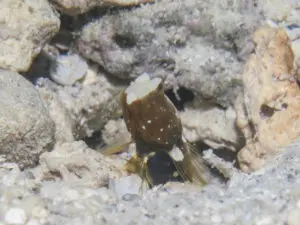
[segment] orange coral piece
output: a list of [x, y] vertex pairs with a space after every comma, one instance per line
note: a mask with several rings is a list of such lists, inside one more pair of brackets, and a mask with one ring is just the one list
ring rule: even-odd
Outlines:
[[237, 114], [237, 125], [242, 131], [246, 139], [246, 144], [240, 151], [238, 155], [238, 159], [241, 169], [247, 172], [255, 170], [262, 166], [268, 157], [300, 136], [300, 90], [293, 72], [294, 55], [289, 43], [290, 41], [284, 29], [280, 28], [272, 28], [266, 26], [257, 30], [253, 36], [253, 41], [256, 45], [255, 51], [250, 56], [246, 64], [243, 75], [244, 89], [243, 95], [238, 98], [236, 106]]

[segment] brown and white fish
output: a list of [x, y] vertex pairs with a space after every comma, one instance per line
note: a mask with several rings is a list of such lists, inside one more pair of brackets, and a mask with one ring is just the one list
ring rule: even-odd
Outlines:
[[[143, 74], [134, 81], [130, 85], [121, 95], [121, 101], [124, 119], [128, 129], [131, 133], [132, 137], [136, 144], [137, 154], [130, 162], [140, 162], [140, 166], [135, 166], [140, 174], [147, 179], [150, 184], [156, 182], [151, 182], [151, 175], [148, 166], [149, 159], [162, 152], [167, 153], [172, 160], [177, 170], [174, 174], [180, 176], [183, 180], [202, 185], [206, 184], [210, 178], [210, 171], [199, 153], [195, 151], [192, 145], [185, 140], [182, 134], [182, 126], [175, 107], [165, 94], [164, 92], [162, 79], [158, 78], [151, 79], [148, 74]], [[131, 168], [129, 163], [128, 168]]]

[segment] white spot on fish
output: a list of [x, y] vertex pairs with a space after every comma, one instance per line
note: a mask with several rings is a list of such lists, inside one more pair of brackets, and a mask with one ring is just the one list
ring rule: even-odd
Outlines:
[[142, 129], [144, 129], [145, 131], [146, 128], [143, 124]]
[[162, 128], [160, 128], [160, 132], [163, 132], [164, 129]]
[[178, 161], [182, 161], [184, 158], [184, 156], [182, 152], [179, 148], [175, 146], [169, 153], [170, 157], [174, 160], [178, 162]]
[[150, 123], [153, 121], [149, 120], [146, 122], [150, 124]]

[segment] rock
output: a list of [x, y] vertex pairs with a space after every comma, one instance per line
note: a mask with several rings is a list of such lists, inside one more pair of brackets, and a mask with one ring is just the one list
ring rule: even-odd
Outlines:
[[109, 120], [105, 125], [102, 131], [102, 140], [109, 146], [114, 146], [123, 144], [130, 141], [131, 139], [131, 135], [127, 129], [126, 125], [123, 119], [120, 119], [116, 120]]
[[52, 152], [43, 153], [40, 157], [40, 164], [41, 165], [31, 170], [36, 180], [40, 181], [55, 180], [62, 180], [65, 182], [76, 185], [81, 185], [96, 188], [108, 185], [108, 179], [116, 179], [122, 175], [122, 165], [121, 161], [115, 160], [115, 161], [104, 156], [100, 153], [88, 148], [86, 144], [82, 141], [67, 143], [57, 145]]
[[0, 68], [2, 68], [20, 72], [27, 71], [36, 55], [38, 55], [44, 44], [52, 38], [59, 29], [60, 25], [60, 21], [58, 17], [54, 12], [48, 2], [45, 0], [19, 1], [3, 0], [0, 4], [2, 11], [0, 18], [1, 23], [0, 34], [0, 40], [1, 44], [0, 51]]
[[51, 149], [54, 142], [54, 138], [55, 126], [37, 91], [31, 83], [17, 73], [4, 70], [0, 70], [0, 149], [0, 153], [5, 155], [7, 162], [16, 162], [20, 168], [31, 167], [36, 165], [40, 154]]
[[300, 85], [300, 38], [296, 40], [291, 43], [291, 45], [294, 55], [295, 59], [294, 60], [294, 67], [296, 78], [298, 81]]
[[289, 38], [292, 42], [298, 39], [300, 39], [300, 26], [296, 24], [289, 24], [291, 25], [284, 26], [285, 30], [286, 31]]
[[286, 31], [291, 41], [291, 47], [294, 54], [294, 69], [296, 77], [300, 85], [300, 27], [294, 23], [286, 28]]
[[114, 85], [102, 74], [91, 68], [89, 68], [84, 79], [72, 86], [64, 86], [57, 85], [49, 80], [50, 79], [41, 78], [37, 80], [37, 88], [46, 104], [49, 106], [50, 114], [55, 122], [58, 130], [56, 134], [57, 138], [60, 142], [69, 141], [90, 136], [96, 131], [98, 131], [103, 128], [107, 121], [118, 118], [121, 114], [121, 108], [119, 104], [119, 99], [118, 95], [123, 86]]
[[[300, 26], [296, 23], [293, 21], [295, 23], [287, 24], [277, 24], [270, 20], [266, 23], [272, 27], [277, 28], [284, 28], [284, 29], [286, 32], [290, 41], [290, 45], [292, 49], [294, 56], [294, 60], [293, 73], [295, 73], [296, 78], [300, 83]], [[300, 18], [298, 21], [296, 20], [299, 24]]]
[[[184, 88], [195, 96], [191, 107], [205, 112], [207, 104], [213, 109], [225, 115], [227, 110], [232, 112], [235, 99], [242, 90], [242, 79], [241, 74], [243, 63], [239, 60], [234, 46], [236, 42], [242, 42], [246, 40], [257, 22], [258, 15], [254, 15], [230, 8], [231, 17], [220, 17], [226, 10], [216, 14], [214, 4], [208, 0], [211, 4], [195, 1], [185, 1], [180, 4], [175, 1], [167, 0], [149, 5], [133, 10], [105, 16], [98, 20], [92, 22], [83, 28], [81, 35], [77, 41], [77, 48], [83, 56], [101, 65], [110, 75], [126, 80], [136, 77], [146, 72], [153, 77], [163, 77], [166, 90]], [[216, 145], [216, 139], [220, 140], [219, 146], [226, 146], [232, 149], [239, 145], [237, 138], [239, 133], [226, 128], [221, 137], [217, 135], [206, 141]], [[212, 120], [219, 120], [220, 124], [233, 124], [236, 118], [230, 117], [231, 121], [223, 121], [224, 117], [211, 113]], [[231, 40], [223, 38], [232, 33], [237, 33]], [[216, 132], [207, 125], [207, 134]], [[199, 136], [195, 139], [203, 141], [203, 136]], [[230, 144], [225, 143], [226, 139], [230, 139]], [[198, 123], [196, 129], [202, 130]], [[245, 26], [239, 26], [241, 22]]]
[[27, 171], [20, 171], [16, 164], [10, 164], [1, 162], [0, 165], [0, 172], [1, 176], [0, 183], [1, 198], [0, 213], [0, 221], [6, 224], [26, 224], [27, 220], [39, 222], [37, 224], [43, 224], [44, 219], [48, 216], [47, 211], [41, 198], [35, 194], [39, 188], [40, 184], [35, 183], [29, 175]]
[[262, 166], [269, 157], [300, 136], [300, 116], [299, 112], [300, 108], [300, 91], [293, 73], [294, 55], [289, 43], [289, 39], [284, 29], [266, 26], [257, 30], [253, 36], [253, 40], [256, 44], [256, 48], [247, 61], [243, 75], [244, 89], [244, 93], [237, 102], [237, 125], [242, 131], [246, 140], [246, 146], [241, 149], [238, 155], [238, 159], [241, 169], [248, 172], [255, 170]]
[[298, 207], [292, 210], [291, 211], [288, 216], [287, 223], [289, 225], [296, 225], [300, 223], [300, 212], [299, 201], [298, 203]]
[[210, 146], [215, 149], [219, 149], [226, 148], [235, 151], [240, 147], [243, 140], [239, 134], [237, 130], [235, 122], [236, 118], [235, 112], [231, 107], [226, 110], [214, 107], [210, 107], [212, 108], [204, 110], [200, 109], [191, 109], [187, 108], [185, 111], [179, 112], [183, 127], [183, 133], [186, 138], [191, 142], [196, 142], [200, 140], [204, 140], [204, 143]]
[[83, 78], [86, 74], [88, 69], [88, 65], [87, 64], [80, 56], [76, 54], [71, 54], [73, 55], [62, 55], [58, 56], [54, 62], [52, 64], [50, 75], [52, 79], [56, 82], [61, 85], [72, 85], [77, 81]]
[[105, 213], [114, 211], [116, 207], [117, 200], [112, 191], [111, 191], [106, 188], [90, 188], [74, 185], [70, 185], [69, 183], [61, 182], [51, 182], [47, 184], [42, 186], [40, 196], [46, 203], [50, 213], [44, 221], [43, 220], [44, 224], [86, 224], [91, 225], [97, 223], [97, 221], [102, 220], [102, 214], [99, 214], [99, 210]]
[[[295, 76], [299, 83], [300, 85], [300, 27], [299, 25], [295, 23], [280, 25], [273, 23], [275, 22], [269, 21], [268, 22], [268, 23], [270, 26], [276, 28], [274, 27], [280, 28], [278, 27], [284, 28], [289, 38], [291, 47], [294, 55], [294, 60], [293, 73], [295, 73]], [[296, 21], [299, 22], [299, 21], [300, 20]]]
[[92, 22], [83, 28], [81, 35], [77, 41], [77, 48], [83, 56], [99, 64], [111, 75], [125, 80], [137, 77], [145, 72], [154, 77], [163, 77], [166, 90], [184, 88], [195, 97], [190, 107], [198, 112], [210, 112], [211, 121], [217, 120], [219, 124], [230, 125], [216, 135], [218, 128], [209, 126], [205, 119], [193, 126], [193, 130], [197, 130], [198, 134], [194, 137], [193, 141], [203, 141], [211, 144], [211, 148], [224, 146], [236, 151], [240, 146], [240, 134], [234, 127], [235, 117], [226, 118], [225, 116], [219, 116], [215, 111], [224, 115], [234, 110], [233, 105], [242, 89], [242, 75], [243, 63], [239, 58], [238, 54], [254, 29], [262, 18], [256, 11], [249, 11], [245, 12], [246, 2], [230, 6], [221, 7], [212, 1], [185, 1], [180, 4], [175, 1], [168, 0], [159, 2], [133, 10], [105, 16], [98, 20]]
[[264, 14], [265, 18], [272, 20], [278, 23], [283, 24], [300, 23], [299, 6], [299, 2], [296, 0], [289, 0], [284, 2], [280, 1], [275, 2], [271, 0], [267, 0], [260, 3], [258, 9]]
[[233, 176], [233, 174], [237, 172], [237, 168], [234, 166], [234, 162], [228, 162], [214, 154], [212, 149], [209, 149], [203, 152], [203, 158], [212, 168], [216, 168], [224, 177], [228, 179], [229, 178]]
[[[83, 56], [99, 64], [111, 75], [125, 80], [134, 78], [146, 72], [153, 77], [163, 77], [166, 89], [178, 89], [185, 88], [195, 97], [190, 107], [199, 111], [219, 111], [224, 115], [228, 111], [234, 110], [234, 106], [237, 96], [242, 92], [243, 86], [242, 76], [244, 63], [255, 48], [253, 41], [249, 40], [250, 35], [267, 20], [274, 24], [278, 23], [282, 26], [299, 22], [300, 16], [297, 0], [289, 0], [289, 6], [281, 2], [266, 1], [253, 4], [248, 1], [240, 1], [232, 3], [226, 2], [221, 3], [209, 0], [199, 2], [191, 0], [178, 3], [170, 0], [165, 0], [146, 5], [134, 10], [105, 15], [100, 19], [87, 24], [82, 30], [81, 35], [77, 41], [77, 48]], [[219, 146], [223, 146], [235, 150], [240, 149], [240, 132], [236, 129], [232, 130], [226, 127], [223, 133], [207, 139], [199, 135], [193, 140], [198, 141], [211, 142], [211, 147], [216, 147], [216, 140], [220, 140]], [[232, 117], [228, 121], [214, 113], [210, 114], [212, 120], [217, 120], [221, 124], [232, 124], [231, 129], [236, 118]], [[215, 130], [207, 126], [206, 133], [215, 134]], [[201, 133], [202, 128], [198, 122], [196, 129]], [[229, 143], [225, 142], [229, 139]]]
[[[55, 205], [52, 205], [49, 201], [53, 201], [62, 202], [77, 201], [78, 203], [86, 198], [90, 198], [90, 201], [94, 197], [94, 201], [95, 202], [91, 201], [91, 208], [93, 208], [99, 205], [104, 203], [108, 205], [108, 204], [115, 203], [115, 197], [112, 192], [105, 188], [89, 188], [85, 186], [79, 185], [80, 186], [73, 185], [67, 182], [49, 182], [46, 184], [41, 186], [40, 193], [40, 197], [46, 200], [47, 199], [51, 206], [51, 210], [60, 211], [54, 208]], [[77, 206], [72, 211], [76, 211]], [[92, 203], [96, 203], [93, 207]], [[74, 207], [70, 207], [71, 210]], [[88, 204], [88, 200], [86, 203]], [[64, 206], [62, 208], [63, 210]]]
[[51, 3], [61, 12], [72, 16], [84, 13], [92, 9], [93, 8], [101, 6], [123, 6], [121, 7], [130, 6], [136, 6], [143, 3], [150, 3], [154, 1], [152, 0], [101, 0], [79, 0], [81, 1], [75, 0], [50, 0]]
[[74, 136], [76, 128], [76, 124], [74, 119], [73, 119], [71, 115], [72, 115], [65, 106], [60, 100], [58, 94], [51, 89], [49, 88], [39, 88], [38, 86], [38, 89], [39, 93], [46, 104], [45, 104], [48, 108], [49, 113], [51, 117], [55, 123], [55, 141], [57, 144], [66, 142], [70, 142], [75, 140]]
[[[142, 193], [141, 187], [143, 186], [143, 182], [141, 178], [137, 175], [129, 175], [131, 176], [127, 176], [117, 179], [111, 180], [109, 184], [109, 188], [114, 191], [114, 192], [118, 198], [119, 199], [127, 198], [126, 196], [130, 195], [135, 196], [140, 196]], [[145, 188], [143, 191], [144, 191], [147, 189]]]
[[[115, 200], [117, 199], [106, 197], [110, 200], [103, 200], [104, 196], [110, 196], [108, 191], [101, 189], [81, 191], [79, 187], [71, 187], [66, 185], [49, 183], [48, 192], [48, 198], [44, 193], [44, 189], [42, 189], [42, 195], [50, 212], [47, 220], [51, 224], [91, 224], [95, 221], [103, 220], [108, 224], [161, 224], [172, 224], [176, 221], [181, 224], [198, 224], [200, 220], [204, 224], [224, 224], [229, 225], [240, 224], [244, 225], [263, 224], [284, 224], [293, 219], [288, 220], [289, 214], [295, 207], [299, 198], [299, 154], [299, 143], [286, 149], [286, 151], [275, 159], [276, 163], [270, 163], [264, 168], [252, 174], [247, 174], [235, 171], [232, 177], [227, 184], [212, 184], [207, 186], [200, 190], [194, 187], [184, 186], [186, 187], [158, 187], [148, 191], [139, 199], [133, 201]], [[74, 201], [67, 197], [70, 189], [76, 189], [80, 194], [78, 199]]]
[[[299, 191], [300, 179], [300, 139], [287, 147], [284, 151], [264, 167], [253, 173], [248, 174], [235, 170], [230, 174], [230, 178], [226, 184], [220, 183], [212, 183], [201, 189], [190, 184], [169, 183], [163, 186], [159, 186], [145, 192], [140, 197], [134, 194], [130, 195], [124, 195], [120, 200], [113, 191], [104, 187], [98, 188], [86, 187], [84, 178], [81, 182], [71, 182], [59, 179], [55, 181], [39, 181], [33, 177], [26, 175], [32, 173], [32, 169], [21, 171], [14, 165], [0, 164], [0, 190], [1, 194], [0, 215], [0, 221], [5, 224], [5, 216], [8, 211], [16, 208], [24, 211], [27, 219], [26, 223], [31, 225], [42, 224], [62, 224], [71, 225], [87, 224], [91, 225], [101, 221], [105, 224], [117, 225], [121, 223], [125, 225], [134, 224], [172, 224], [176, 221], [181, 224], [196, 224], [200, 221], [204, 224], [225, 224], [232, 225], [239, 224], [243, 225], [264, 224], [283, 224], [296, 225], [299, 220], [299, 203], [300, 195]], [[11, 183], [3, 182], [3, 177], [15, 177]], [[82, 144], [78, 143], [72, 143], [73, 149]], [[87, 150], [87, 155], [91, 154]]]
[[19, 224], [21, 225], [25, 223], [27, 219], [26, 216], [25, 211], [23, 209], [19, 208], [10, 208], [6, 213], [5, 218], [5, 222], [9, 224]]
[[194, 108], [197, 108], [205, 110], [208, 108], [216, 108], [220, 110], [226, 111], [226, 109], [232, 107], [233, 103], [238, 95], [242, 90], [242, 82], [240, 74], [242, 70], [242, 63], [238, 61], [237, 56], [231, 52], [221, 49], [214, 49], [213, 45], [206, 43], [198, 42], [194, 40], [195, 43], [192, 42], [184, 48], [178, 50], [176, 55], [174, 56], [178, 70], [176, 76], [177, 84], [179, 87], [183, 87], [192, 92], [195, 97], [194, 104]]
[[[212, 24], [219, 23], [224, 20], [210, 19], [214, 12], [201, 15], [202, 24], [199, 20], [201, 11], [214, 10], [207, 5], [194, 1], [187, 1], [180, 3], [168, 0], [150, 5], [146, 5], [138, 9], [113, 15], [108, 15], [85, 26], [80, 37], [77, 42], [78, 49], [85, 57], [99, 64], [112, 75], [116, 76], [122, 79], [128, 79], [136, 77], [146, 72], [154, 76], [167, 77], [166, 83], [171, 81], [170, 87], [181, 85], [188, 88], [192, 88], [198, 97], [198, 101], [210, 99], [226, 106], [235, 96], [239, 89], [240, 78], [238, 73], [242, 68], [235, 55], [233, 49], [224, 49], [214, 47], [215, 42], [205, 37], [211, 32], [213, 37], [218, 32], [213, 29]], [[239, 28], [236, 20], [232, 23], [231, 18], [226, 18], [236, 32], [245, 28]], [[173, 76], [180, 76], [180, 79], [171, 82]], [[200, 35], [195, 29], [201, 30]], [[223, 35], [218, 33], [220, 38]]]

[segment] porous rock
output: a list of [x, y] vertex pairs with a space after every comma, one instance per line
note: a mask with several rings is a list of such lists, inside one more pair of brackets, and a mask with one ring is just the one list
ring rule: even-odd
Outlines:
[[4, 70], [0, 70], [0, 154], [4, 154], [7, 161], [11, 162], [15, 162], [22, 168], [36, 165], [38, 161], [39, 155], [45, 151], [50, 151], [54, 142], [54, 137], [55, 127], [54, 123], [50, 117], [46, 107], [40, 97], [38, 92], [30, 82], [17, 73]]
[[[58, 128], [56, 135], [57, 139], [61, 141], [67, 140], [69, 141], [90, 136], [96, 131], [102, 129], [108, 120], [117, 118], [121, 115], [121, 111], [118, 94], [122, 88], [121, 86], [113, 85], [103, 74], [98, 73], [96, 69], [89, 68], [82, 82], [78, 82], [72, 86], [62, 86], [58, 85], [46, 78], [41, 78], [37, 80], [37, 87], [43, 99], [49, 107], [50, 113]], [[56, 106], [58, 106], [59, 112], [56, 107]], [[61, 139], [60, 134], [62, 134]]]
[[42, 198], [32, 193], [32, 191], [25, 185], [12, 186], [8, 186], [0, 184], [1, 196], [0, 217], [0, 221], [4, 224], [18, 224], [22, 225], [27, 224], [43, 224], [45, 220], [49, 215]]
[[[23, 224], [30, 225], [53, 224], [63, 224], [59, 215], [64, 215], [72, 221], [71, 217], [78, 218], [77, 216], [85, 218], [90, 218], [91, 213], [96, 212], [99, 208], [104, 209], [111, 204], [115, 203], [116, 199], [112, 192], [106, 188], [92, 188], [87, 186], [83, 183], [79, 183], [61, 180], [55, 181], [42, 181], [34, 178], [32, 169], [20, 171], [17, 165], [12, 163], [10, 164], [0, 162], [0, 189], [1, 193], [0, 216], [1, 224]], [[88, 213], [84, 215], [78, 215], [77, 206]], [[64, 206], [57, 208], [60, 205], [65, 202], [69, 202], [70, 208]]]
[[18, 1], [4, 0], [0, 3], [1, 10], [0, 21], [1, 21], [0, 32], [0, 40], [1, 44], [0, 51], [0, 68], [2, 68], [20, 72], [28, 70], [35, 56], [38, 54], [45, 43], [52, 38], [59, 29], [60, 25], [60, 21], [58, 17], [52, 9], [48, 1], [44, 0]]
[[291, 47], [293, 51], [294, 55], [294, 67], [293, 69], [295, 73], [296, 78], [300, 85], [300, 26], [296, 24], [292, 24], [292, 25], [285, 27], [287, 33], [291, 42]]
[[61, 85], [71, 85], [75, 84], [78, 80], [83, 79], [86, 74], [88, 70], [88, 65], [79, 55], [75, 54], [71, 54], [69, 55], [60, 55], [55, 59], [57, 60], [53, 61], [51, 66], [50, 73], [51, 78], [56, 82]]
[[96, 188], [107, 186], [110, 179], [116, 179], [122, 175], [122, 161], [113, 160], [105, 156], [100, 153], [88, 148], [86, 144], [82, 141], [78, 141], [76, 142], [67, 142], [62, 144], [56, 145], [53, 151], [44, 153], [40, 157], [40, 165], [37, 167], [31, 170], [36, 180], [38, 181], [61, 180], [70, 184]]
[[[242, 89], [242, 78], [243, 64], [255, 47], [254, 43], [248, 39], [254, 30], [267, 20], [272, 20], [279, 24], [286, 25], [300, 22], [298, 2], [294, 0], [289, 0], [288, 3], [269, 1], [252, 2], [246, 1], [222, 2], [209, 0], [201, 1], [190, 0], [186, 1], [179, 1], [165, 0], [142, 6], [134, 10], [107, 15], [86, 25], [83, 29], [76, 46], [83, 56], [99, 64], [112, 75], [124, 79], [130, 79], [138, 76], [145, 72], [154, 77], [159, 76], [164, 78], [166, 88], [175, 89], [183, 87], [192, 92], [195, 98], [193, 102], [194, 108], [205, 110], [207, 105], [221, 111], [231, 108]], [[212, 109], [209, 118], [218, 117]], [[228, 123], [233, 124], [236, 119], [229, 121], [222, 121], [223, 125]], [[237, 133], [230, 137], [231, 141], [241, 134]], [[204, 127], [209, 127], [206, 121], [202, 121]], [[196, 128], [201, 134], [201, 125]], [[240, 144], [236, 141], [235, 146]], [[221, 144], [226, 145], [225, 141]]]
[[150, 3], [154, 1], [152, 0], [78, 0], [50, 0], [51, 3], [60, 11], [64, 13], [72, 16], [84, 13], [92, 9], [92, 8], [104, 6], [123, 6], [121, 7], [130, 6], [136, 6], [142, 3]]
[[[240, 49], [259, 20], [260, 16], [254, 13], [249, 13], [235, 5], [222, 8], [221, 12], [215, 13], [219, 6], [213, 1], [159, 1], [153, 4], [146, 5], [134, 10], [105, 16], [85, 26], [77, 42], [77, 48], [83, 56], [99, 64], [113, 76], [123, 79], [130, 79], [138, 76], [145, 72], [154, 77], [163, 77], [166, 90], [171, 89], [186, 88], [194, 95], [193, 107], [205, 110], [205, 105], [209, 104], [212, 108], [216, 108], [224, 114], [227, 109], [232, 107], [237, 95], [242, 89], [241, 73], [243, 64], [238, 58], [236, 48]], [[229, 147], [240, 145], [235, 137], [240, 134], [228, 132], [228, 138], [231, 142]], [[223, 124], [234, 124], [235, 118], [230, 116], [231, 121], [219, 121]], [[215, 132], [214, 130], [201, 132], [202, 126], [197, 126], [199, 133]], [[212, 119], [217, 116], [212, 109], [210, 116]], [[209, 124], [204, 119], [204, 127], [210, 128]], [[201, 140], [204, 136], [198, 135], [197, 140]], [[232, 15], [221, 17], [223, 13]], [[225, 141], [219, 145], [226, 145]]]
[[289, 224], [293, 225], [299, 223], [297, 213], [299, 209], [297, 205], [300, 199], [299, 190], [299, 141], [297, 145], [291, 146], [273, 162], [255, 173], [247, 174], [235, 171], [227, 184], [211, 184], [200, 190], [196, 187], [169, 185], [156, 187], [146, 193], [140, 198], [135, 198], [130, 201], [121, 199], [116, 200], [116, 196], [112, 197], [109, 191], [102, 188], [89, 190], [76, 186], [71, 187], [62, 183], [54, 182], [43, 183], [40, 194], [46, 205], [49, 213], [46, 221], [52, 224], [93, 224], [100, 220], [112, 225], [117, 224], [174, 224], [174, 220], [181, 224], [204, 224], [226, 224], [230, 225], [239, 224], [243, 225], [264, 224]]
[[179, 112], [183, 128], [183, 133], [185, 137], [188, 141], [192, 142], [196, 142], [199, 140], [203, 140], [204, 143], [211, 147], [215, 149], [219, 149], [226, 148], [232, 151], [236, 151], [241, 145], [244, 139], [237, 129], [235, 122], [236, 116], [235, 111], [231, 107], [226, 110], [221, 109], [216, 107], [212, 107], [207, 109], [191, 109], [187, 108], [184, 112]]
[[[142, 179], [137, 175], [133, 174], [129, 176], [126, 176], [122, 177], [119, 179], [111, 180], [111, 182], [109, 184], [109, 188], [113, 190], [116, 195], [119, 199], [126, 198], [124, 199], [128, 198], [125, 196], [138, 197], [142, 194], [141, 188], [142, 190], [143, 183]], [[145, 190], [147, 190], [146, 187]]]
[[297, 206], [289, 212], [287, 223], [289, 225], [297, 225], [300, 221], [300, 201], [298, 201]]
[[294, 62], [294, 67], [296, 78], [298, 81], [300, 85], [300, 36], [299, 39], [296, 40], [292, 42], [291, 46], [295, 57]]
[[[232, 225], [239, 224], [243, 225], [264, 224], [285, 224], [294, 225], [299, 224], [299, 214], [300, 196], [299, 192], [300, 178], [299, 168], [300, 162], [300, 140], [285, 148], [284, 152], [278, 156], [264, 167], [254, 173], [248, 174], [235, 170], [230, 174], [231, 178], [226, 185], [219, 183], [210, 184], [201, 189], [187, 184], [171, 183], [164, 186], [159, 186], [145, 192], [140, 198], [134, 194], [124, 196], [120, 199], [110, 190], [104, 187], [92, 188], [84, 185], [84, 179], [81, 184], [64, 181], [60, 179], [55, 181], [39, 181], [31, 175], [32, 169], [21, 172], [15, 164], [0, 164], [0, 189], [1, 193], [0, 220], [4, 222], [7, 213], [17, 208], [20, 213], [26, 212], [27, 224], [65, 224], [69, 225], [94, 224], [100, 221], [104, 223], [113, 225], [118, 224], [174, 224], [175, 220], [182, 224], [199, 224], [199, 220], [204, 224], [225, 224]], [[69, 144], [74, 147], [81, 144]]]
[[260, 2], [258, 5], [258, 10], [260, 10], [263, 14], [266, 19], [268, 19], [272, 20], [277, 23], [282, 24], [299, 24], [300, 22], [299, 8], [300, 4], [299, 1], [295, 0], [290, 0], [282, 2], [283, 1], [276, 1], [268, 0], [266, 1]]
[[49, 113], [55, 124], [55, 141], [56, 143], [60, 143], [69, 142], [75, 140], [74, 133], [75, 128], [74, 128], [76, 124], [74, 120], [72, 120], [71, 114], [65, 106], [60, 100], [58, 95], [51, 89], [47, 88], [38, 88], [39, 93], [42, 98], [46, 104], [45, 105], [48, 109]]
[[102, 138], [105, 143], [109, 146], [113, 146], [123, 144], [131, 140], [131, 136], [129, 132], [123, 119], [118, 119], [116, 120], [109, 120], [105, 125], [102, 131]]
[[[222, 34], [212, 24], [216, 24], [222, 27], [223, 21], [218, 19], [213, 13], [214, 9], [204, 2], [190, 1], [179, 2], [169, 0], [143, 6], [134, 10], [106, 16], [85, 26], [80, 37], [77, 42], [77, 48], [85, 57], [99, 64], [112, 75], [124, 79], [134, 78], [145, 72], [149, 73], [152, 77], [158, 76], [163, 77], [167, 86], [172, 87], [183, 86], [192, 90], [197, 97], [197, 102], [210, 100], [215, 103], [227, 107], [235, 97], [241, 86], [241, 79], [238, 72], [242, 70], [242, 65], [237, 59], [234, 50], [229, 43], [224, 46], [217, 45], [217, 36], [220, 43]], [[231, 17], [226, 19], [237, 32], [249, 34], [252, 29], [251, 25], [240, 28], [237, 21], [232, 22]], [[247, 16], [243, 17], [238, 13], [245, 24], [249, 24], [251, 20]]]
[[255, 50], [251, 55], [246, 63], [243, 75], [244, 93], [238, 98], [236, 106], [237, 112], [237, 125], [242, 131], [246, 140], [246, 146], [241, 149], [238, 155], [238, 158], [241, 169], [249, 172], [257, 169], [262, 166], [269, 157], [281, 148], [300, 136], [300, 90], [293, 73], [294, 55], [289, 42], [290, 41], [286, 32], [283, 28], [273, 28], [268, 26], [264, 26], [255, 32], [252, 39], [256, 46]]

